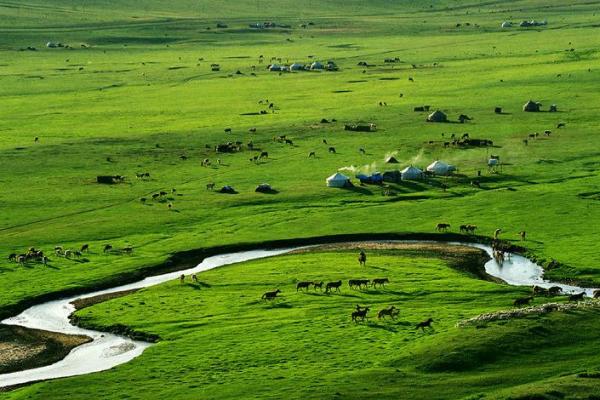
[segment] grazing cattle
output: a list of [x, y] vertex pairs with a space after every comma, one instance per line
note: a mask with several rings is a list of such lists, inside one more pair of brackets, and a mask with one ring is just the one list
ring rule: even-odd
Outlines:
[[104, 244], [103, 251], [105, 253], [109, 252], [113, 249], [112, 245], [108, 244], [106, 244], [105, 246]]
[[385, 284], [390, 282], [388, 278], [377, 278], [372, 280], [372, 287], [375, 288], [376, 288], [378, 284], [380, 287], [384, 287], [385, 289]]
[[513, 304], [516, 307], [520, 307], [522, 306], [529, 305], [533, 298], [532, 296], [528, 296], [528, 297], [519, 298], [514, 301]]
[[281, 291], [278, 288], [277, 290], [269, 292], [264, 293], [261, 297], [261, 299], [266, 300], [274, 300]]
[[316, 153], [313, 151], [309, 153], [308, 158], [316, 158]]
[[22, 265], [24, 265], [26, 263], [27, 259], [26, 255], [22, 254], [16, 257], [16, 262]]
[[323, 281], [314, 281], [313, 283], [312, 281], [313, 288], [316, 292], [316, 290], [318, 287], [321, 292], [323, 288]]
[[577, 294], [573, 294], [569, 295], [568, 300], [569, 301], [579, 301], [583, 300], [583, 299], [585, 295], [585, 291]]
[[16, 261], [17, 254], [16, 253], [12, 253], [8, 256], [8, 260], [12, 262]]
[[442, 232], [444, 232], [448, 230], [451, 226], [450, 224], [446, 223], [438, 223], [436, 226], [436, 230]]
[[359, 265], [364, 266], [366, 265], [367, 257], [365, 252], [361, 250], [358, 257]]
[[333, 153], [334, 155], [336, 153], [336, 149], [333, 147], [329, 147], [328, 150], [329, 153]]
[[549, 136], [551, 135], [551, 131], [549, 130], [545, 130], [544, 133], [545, 136]]
[[65, 250], [64, 254], [65, 258], [69, 259], [73, 254], [73, 251], [69, 249], [67, 250]]
[[418, 330], [419, 328], [423, 330], [424, 332], [425, 328], [429, 328], [433, 329], [431, 325], [431, 324], [433, 321], [433, 319], [432, 318], [428, 318], [428, 319], [417, 324], [415, 328], [416, 329]]
[[342, 284], [342, 281], [340, 280], [338, 281], [333, 282], [329, 282], [326, 284], [326, 288], [325, 292], [327, 293], [335, 289], [335, 291], [339, 292]]
[[399, 314], [399, 310], [394, 306], [390, 306], [389, 308], [380, 310], [377, 315], [378, 320], [379, 319], [385, 319], [385, 316], [390, 316], [393, 320]]
[[309, 288], [313, 283], [312, 281], [302, 281], [297, 283], [297, 292], [300, 290], [304, 289], [308, 290]]
[[548, 289], [548, 294], [551, 296], [556, 296], [561, 294], [562, 292], [562, 288], [557, 286], [553, 286]]
[[285, 144], [289, 144], [289, 145], [293, 146], [293, 141], [289, 139], [284, 139]]
[[352, 316], [352, 321], [357, 322], [359, 318], [362, 322], [365, 319], [369, 310], [369, 307], [365, 307], [364, 309], [360, 309], [353, 312], [352, 311], [351, 318]]
[[268, 152], [264, 151], [260, 153], [259, 158], [260, 159], [264, 158], [268, 158], [269, 156]]
[[214, 182], [210, 182], [212, 183], [207, 183], [206, 186], [206, 190], [214, 190], [215, 184]]

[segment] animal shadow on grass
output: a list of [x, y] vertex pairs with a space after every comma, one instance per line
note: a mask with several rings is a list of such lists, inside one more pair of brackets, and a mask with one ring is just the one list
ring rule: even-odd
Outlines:
[[293, 305], [291, 303], [284, 301], [282, 302], [275, 302], [267, 303], [268, 308], [279, 308], [288, 309], [293, 308]]
[[[399, 332], [399, 328], [402, 328], [412, 324], [407, 322], [397, 321], [387, 323], [383, 320], [375, 321], [367, 320], [367, 327], [372, 328], [379, 329], [395, 333]], [[393, 320], [388, 320], [391, 321]]]

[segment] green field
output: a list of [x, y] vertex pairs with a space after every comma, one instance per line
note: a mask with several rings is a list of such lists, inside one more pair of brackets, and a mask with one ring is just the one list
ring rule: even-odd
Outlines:
[[[0, 0], [0, 316], [6, 317], [41, 298], [122, 281], [153, 268], [162, 269], [170, 255], [187, 250], [284, 239], [358, 233], [432, 233], [437, 223], [478, 225], [478, 235], [490, 237], [497, 228], [503, 228], [502, 239], [521, 245], [544, 266], [556, 259], [547, 277], [600, 285], [598, 148], [600, 65], [597, 3], [528, 0], [499, 2], [356, 0], [293, 1], [233, 0], [224, 4], [204, 0], [146, 1]], [[227, 277], [234, 283], [198, 291], [172, 283], [86, 309], [81, 313], [101, 326], [112, 320], [159, 335], [163, 340], [133, 362], [104, 373], [34, 385], [4, 395], [11, 398], [142, 398], [146, 396], [188, 398], [292, 397], [343, 398], [457, 398], [481, 394], [492, 398], [556, 391], [578, 399], [598, 394], [594, 379], [577, 380], [576, 373], [599, 367], [593, 350], [599, 337], [594, 311], [558, 315], [463, 332], [451, 328], [459, 320], [485, 311], [507, 308], [519, 290], [468, 279], [430, 259], [421, 262], [441, 274], [435, 278], [465, 283], [466, 292], [432, 295], [424, 306], [418, 299], [397, 298], [395, 291], [437, 291], [431, 270], [418, 279], [425, 289], [405, 283], [387, 293], [381, 303], [415, 301], [400, 321], [417, 322], [434, 308], [443, 318], [434, 335], [415, 336], [405, 324], [390, 330], [351, 326], [346, 315], [356, 301], [321, 303], [321, 297], [285, 297], [293, 307], [271, 310], [249, 298], [262, 291], [261, 280], [291, 286], [296, 273], [312, 274], [310, 254], [268, 261], [251, 262], [252, 276], [236, 275], [241, 265], [207, 273], [202, 281]], [[422, 168], [438, 158], [459, 167], [455, 176], [389, 185], [390, 196], [378, 185], [359, 186], [352, 172], [355, 189], [326, 189], [324, 179], [344, 167], [383, 172], [413, 164]], [[452, 356], [442, 369], [431, 369], [436, 351], [484, 353], [506, 337], [533, 347], [506, 348], [504, 356], [467, 368]], [[285, 63], [335, 60], [340, 71], [277, 73], [265, 69], [273, 56]], [[466, 123], [426, 124], [427, 113], [412, 111], [423, 104], [445, 111], [453, 122], [462, 113], [474, 118]], [[49, 254], [49, 265], [12, 263], [5, 256], [22, 253], [33, 246]], [[442, 143], [462, 134], [493, 141], [494, 147], [446, 148]], [[91, 252], [76, 260], [53, 256], [54, 245], [76, 250], [87, 242]], [[310, 348], [334, 346], [343, 354], [336, 369]], [[529, 99], [558, 106], [558, 112], [525, 113], [520, 108]], [[546, 27], [501, 29], [502, 21], [548, 20]], [[214, 146], [228, 141], [244, 143], [242, 152], [216, 155]], [[272, 357], [280, 357], [270, 369], [267, 355], [254, 353], [254, 341], [266, 329], [270, 334], [260, 339]], [[344, 132], [344, 123], [377, 123], [377, 132]], [[239, 193], [232, 196], [205, 189], [208, 182], [233, 186]], [[97, 175], [125, 175], [125, 182], [113, 185], [96, 184]], [[503, 165], [500, 173], [489, 173], [486, 163], [491, 154], [499, 155]], [[256, 30], [248, 24], [270, 20], [292, 27]], [[249, 299], [239, 304], [235, 285], [248, 285]], [[236, 310], [257, 321], [255, 326], [235, 322]], [[267, 181], [277, 194], [254, 193], [255, 186]], [[174, 316], [183, 301], [203, 306]], [[376, 354], [357, 344], [359, 340], [377, 341]], [[569, 340], [575, 323], [582, 327], [580, 340]], [[212, 375], [203, 372], [222, 357], [227, 357]], [[71, 48], [46, 48], [49, 41], [67, 43]], [[258, 163], [248, 161], [263, 150], [270, 155]], [[421, 259], [398, 258], [413, 269]], [[401, 164], [384, 164], [384, 158], [392, 153]], [[161, 190], [170, 193], [159, 202], [150, 197]], [[229, 340], [205, 343], [225, 331]], [[293, 146], [272, 140], [286, 134]], [[395, 255], [382, 255], [382, 263], [393, 264]], [[327, 333], [317, 331], [318, 321], [326, 321]], [[520, 243], [517, 233], [524, 229], [529, 240]], [[110, 242], [115, 250], [104, 254], [101, 247]], [[127, 255], [117, 251], [129, 245], [135, 249]], [[323, 272], [331, 274], [336, 265], [323, 265]], [[400, 63], [384, 63], [384, 59], [398, 57]], [[481, 182], [480, 189], [469, 184], [475, 178]], [[135, 177], [149, 171], [149, 180]], [[292, 267], [307, 260], [303, 270]], [[241, 352], [227, 352], [231, 344]]]

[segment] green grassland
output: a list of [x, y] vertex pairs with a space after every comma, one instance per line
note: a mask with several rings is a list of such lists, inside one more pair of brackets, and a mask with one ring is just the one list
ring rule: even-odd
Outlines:
[[[477, 224], [481, 235], [489, 236], [500, 226], [505, 239], [516, 241], [519, 230], [526, 230], [530, 239], [521, 244], [541, 261], [559, 260], [561, 266], [546, 272], [553, 278], [600, 282], [598, 176], [599, 150], [598, 127], [600, 75], [597, 3], [525, 0], [500, 2], [434, 1], [371, 1], [275, 2], [236, 0], [225, 3], [202, 1], [71, 1], [4, 1], [0, 6], [0, 254], [20, 253], [33, 245], [50, 253], [56, 244], [72, 249], [89, 242], [92, 251], [77, 261], [52, 256], [48, 267], [0, 262], [0, 314], [5, 316], [24, 302], [64, 290], [83, 290], [153, 266], [161, 266], [172, 252], [222, 245], [343, 233], [432, 232], [437, 222]], [[396, 196], [384, 196], [379, 186], [358, 187], [353, 190], [326, 189], [325, 178], [344, 166], [365, 166], [382, 171], [397, 168], [383, 163], [386, 154], [394, 154], [403, 167], [412, 163], [422, 168], [437, 158], [458, 165], [459, 176], [390, 186]], [[265, 70], [272, 56], [291, 61], [335, 60], [341, 71], [280, 74]], [[466, 124], [427, 124], [424, 113], [414, 113], [413, 107], [427, 104], [445, 111], [454, 122], [461, 112], [474, 118]], [[248, 161], [258, 150], [216, 155], [215, 144], [238, 140], [270, 153], [259, 165]], [[494, 148], [443, 148], [442, 141], [464, 133], [494, 141]], [[535, 368], [531, 362], [521, 377], [505, 384], [510, 388], [557, 375], [551, 366]], [[114, 370], [141, 376], [147, 359], [162, 347], [161, 343], [133, 362]], [[523, 113], [520, 106], [529, 99], [559, 106], [559, 113]], [[547, 27], [500, 29], [502, 20], [549, 19]], [[588, 315], [551, 316], [552, 326], [561, 333], [572, 323], [586, 324]], [[376, 122], [377, 133], [344, 132], [343, 123]], [[292, 29], [251, 30], [247, 24], [268, 20], [291, 25]], [[128, 180], [118, 185], [96, 185], [96, 175], [123, 174]], [[233, 185], [240, 194], [226, 195], [205, 190], [207, 182]], [[489, 154], [499, 154], [504, 164], [500, 174], [489, 174], [485, 163]], [[53, 388], [63, 384], [53, 381], [17, 391], [14, 396], [33, 396], [38, 387]], [[167, 201], [141, 203], [139, 199], [177, 188]], [[133, 255], [101, 252], [107, 242], [118, 248], [134, 245]], [[279, 192], [270, 196], [253, 192], [256, 184], [268, 182]], [[267, 109], [258, 100], [267, 99], [278, 107], [266, 115], [243, 115]], [[521, 142], [529, 133], [552, 130], [552, 136]], [[590, 338], [568, 345], [569, 351], [585, 352]], [[73, 49], [47, 49], [47, 41], [67, 42]], [[442, 342], [458, 333], [442, 330], [430, 340]], [[168, 290], [168, 285], [133, 295], [144, 298]], [[485, 303], [492, 309], [508, 303], [495, 295]], [[547, 385], [580, 386], [568, 376]], [[480, 190], [468, 184], [480, 169], [483, 173]], [[144, 330], [143, 321], [118, 315], [126, 323]], [[519, 332], [523, 325], [495, 327], [499, 332]], [[293, 147], [272, 140], [281, 134], [293, 140]], [[478, 380], [460, 373], [456, 386]], [[178, 334], [176, 325], [159, 330], [161, 335]], [[95, 377], [80, 377], [67, 382], [102, 382]], [[135, 172], [151, 172], [150, 180], [136, 180]], [[491, 382], [507, 371], [495, 370], [486, 379]], [[387, 57], [402, 59], [400, 64], [383, 64]], [[176, 307], [178, 297], [173, 295], [164, 307]], [[492, 383], [481, 390], [500, 390], [502, 385]], [[215, 29], [217, 20], [229, 24], [227, 29]], [[214, 162], [209, 168], [199, 165], [206, 157]], [[211, 63], [221, 64], [221, 72], [211, 72]], [[360, 60], [377, 66], [367, 68], [356, 66]], [[336, 123], [320, 124], [321, 118], [336, 119]], [[335, 146], [337, 154], [327, 154], [327, 146]], [[90, 309], [108, 307], [130, 297]], [[507, 114], [493, 114], [500, 105]], [[20, 51], [30, 45], [38, 51]], [[468, 314], [482, 311], [476, 305]], [[313, 22], [306, 30], [298, 25]]]
[[[83, 325], [109, 330], [118, 325], [130, 326], [137, 331], [161, 336], [160, 342], [146, 351], [143, 356], [111, 371], [35, 385], [12, 393], [6, 398], [133, 398], [160, 399], [172, 396], [176, 398], [374, 398], [451, 399], [467, 397], [503, 398], [504, 393], [594, 393], [598, 388], [597, 379], [581, 378], [576, 374], [595, 373], [599, 361], [597, 353], [588, 351], [598, 345], [598, 311], [573, 312], [456, 329], [456, 322], [477, 314], [511, 307], [513, 298], [529, 293], [527, 288], [516, 288], [475, 279], [460, 268], [481, 259], [477, 251], [443, 250], [442, 255], [416, 249], [371, 251], [367, 267], [358, 267], [355, 250], [333, 250], [296, 254], [248, 262], [203, 273], [198, 284], [171, 282], [79, 311], [76, 316]], [[319, 291], [295, 292], [296, 282], [303, 280], [338, 280], [345, 280], [340, 293], [325, 294]], [[375, 278], [385, 276], [391, 280], [385, 289], [350, 290], [345, 281], [349, 278]], [[372, 307], [370, 318], [364, 323], [353, 323], [349, 317], [356, 304]], [[397, 319], [376, 319], [376, 311], [392, 305], [401, 309]], [[276, 288], [283, 290], [281, 299], [270, 303], [259, 299], [264, 292]], [[415, 330], [416, 323], [429, 317], [434, 319], [434, 330], [422, 332]], [[583, 387], [573, 392], [564, 382], [568, 378]]]

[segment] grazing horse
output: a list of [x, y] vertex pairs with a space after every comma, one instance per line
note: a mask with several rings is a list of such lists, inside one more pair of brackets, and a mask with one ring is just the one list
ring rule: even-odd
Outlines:
[[532, 291], [532, 293], [534, 296], [539, 295], [548, 296], [550, 292], [549, 293], [549, 289], [547, 289], [537, 286], [533, 286]]
[[326, 284], [326, 288], [325, 292], [328, 293], [334, 289], [338, 292], [340, 291], [340, 288], [342, 284], [342, 282], [340, 279], [339, 281], [333, 282], [329, 282]]
[[266, 300], [274, 300], [281, 291], [278, 288], [277, 290], [269, 292], [264, 293], [261, 297], [261, 299]]
[[316, 292], [316, 290], [318, 287], [321, 292], [323, 289], [323, 281], [314, 281], [313, 283], [312, 281], [313, 288]]
[[415, 328], [416, 329], [418, 330], [419, 328], [422, 329], [423, 333], [425, 330], [425, 328], [429, 328], [433, 329], [431, 325], [431, 324], [433, 321], [433, 319], [432, 318], [428, 318], [428, 319], [417, 324]]
[[390, 282], [388, 278], [377, 278], [372, 280], [372, 287], [375, 288], [376, 288], [378, 284], [381, 287], [385, 288], [385, 284]]
[[359, 265], [364, 266], [366, 266], [367, 257], [365, 252], [361, 250], [358, 257]]
[[568, 301], [579, 301], [583, 300], [583, 299], [585, 295], [585, 291], [577, 294], [572, 294], [568, 297]]
[[89, 252], [89, 244], [85, 244], [81, 246], [80, 250], [82, 253], [85, 252]]
[[444, 232], [448, 230], [451, 226], [450, 224], [446, 223], [438, 223], [436, 226], [436, 230], [442, 232]]
[[352, 320], [353, 321], [357, 323], [358, 323], [358, 321], [359, 317], [361, 321], [364, 321], [369, 310], [369, 307], [365, 307], [364, 309], [358, 309], [351, 314]]
[[264, 151], [260, 153], [259, 158], [260, 159], [264, 158], [268, 158], [269, 156], [268, 152]]
[[533, 298], [532, 296], [528, 296], [528, 297], [519, 298], [514, 301], [513, 304], [516, 307], [520, 307], [522, 306], [529, 305]]
[[360, 288], [362, 280], [354, 279], [350, 279], [348, 282], [348, 284], [351, 289], [355, 287], [358, 288]]
[[311, 281], [302, 281], [297, 283], [297, 293], [299, 290], [306, 289], [308, 292], [309, 287], [314, 283]]
[[390, 306], [389, 308], [380, 310], [377, 315], [378, 320], [379, 319], [385, 319], [385, 316], [390, 316], [393, 320], [399, 314], [399, 310], [394, 306]]

